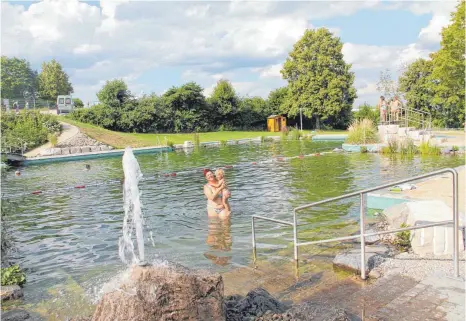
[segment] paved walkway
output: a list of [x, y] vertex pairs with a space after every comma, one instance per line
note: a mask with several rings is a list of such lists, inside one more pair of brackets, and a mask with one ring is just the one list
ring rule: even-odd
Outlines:
[[[58, 143], [61, 143], [71, 138], [79, 133], [79, 128], [70, 124], [62, 122], [60, 122], [60, 123], [62, 127], [62, 131], [60, 135], [58, 137]], [[52, 145], [49, 143], [47, 143], [34, 149], [24, 154], [24, 156], [29, 157], [35, 157], [39, 156], [42, 151], [46, 149], [52, 148]]]

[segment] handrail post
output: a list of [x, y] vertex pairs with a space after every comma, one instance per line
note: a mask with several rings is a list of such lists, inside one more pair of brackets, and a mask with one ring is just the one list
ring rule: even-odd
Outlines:
[[365, 280], [366, 278], [366, 273], [365, 246], [365, 214], [364, 193], [360, 193], [360, 232], [361, 254], [361, 279]]
[[454, 276], [459, 278], [459, 239], [458, 241], [459, 235], [459, 226], [458, 203], [458, 172], [454, 168], [452, 172], [453, 176], [453, 217], [454, 229], [453, 238], [454, 236], [453, 244]]
[[294, 259], [297, 264], [298, 261], [298, 255], [297, 236], [297, 218], [296, 211], [294, 208], [293, 213], [293, 237], [294, 255]]
[[255, 219], [256, 218], [252, 217], [252, 238], [253, 254], [253, 259], [255, 263], [256, 261], [256, 248], [255, 231]]

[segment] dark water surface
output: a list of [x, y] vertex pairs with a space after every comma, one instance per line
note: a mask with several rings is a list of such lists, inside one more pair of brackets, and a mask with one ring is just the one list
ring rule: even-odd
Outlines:
[[[171, 260], [192, 268], [206, 268], [221, 272], [251, 263], [251, 215], [256, 214], [290, 221], [292, 209], [296, 206], [438, 169], [463, 165], [465, 160], [460, 157], [449, 156], [402, 158], [371, 154], [350, 154], [336, 153], [277, 163], [259, 164], [226, 170], [226, 178], [232, 193], [231, 205], [233, 212], [230, 221], [208, 220], [206, 213], [206, 201], [202, 192], [204, 181], [201, 171], [169, 178], [144, 180], [140, 185], [147, 228], [145, 232], [146, 244], [146, 258]], [[100, 288], [101, 284], [123, 267], [118, 256], [118, 238], [122, 235], [123, 205], [122, 185], [117, 183], [80, 189], [59, 190], [53, 193], [12, 197], [26, 191], [48, 190], [120, 179], [124, 176], [120, 157], [95, 160], [49, 164], [23, 168], [21, 177], [14, 177], [14, 171], [7, 172], [2, 180], [2, 209], [3, 221], [14, 246], [8, 258], [27, 270], [27, 283], [25, 287], [25, 302], [37, 302], [44, 299], [47, 289], [71, 280], [90, 295]], [[202, 149], [188, 153], [182, 151], [170, 153], [136, 156], [145, 178], [162, 173], [207, 166], [211, 167], [265, 160], [277, 155], [292, 156], [340, 147], [341, 143], [278, 142], [261, 144], [251, 144]], [[356, 226], [359, 214], [357, 199], [326, 206], [300, 214], [300, 241], [325, 237], [349, 226]], [[292, 238], [289, 228], [268, 223], [259, 223], [257, 236], [260, 255], [279, 255], [277, 249], [288, 249]], [[86, 163], [91, 165], [91, 171], [84, 171]], [[154, 245], [148, 237], [152, 231]], [[59, 295], [50, 290], [48, 296]]]

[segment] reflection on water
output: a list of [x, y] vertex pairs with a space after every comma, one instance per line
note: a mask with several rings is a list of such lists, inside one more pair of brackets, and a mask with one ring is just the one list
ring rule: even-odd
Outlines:
[[231, 258], [231, 254], [227, 253], [231, 251], [232, 244], [231, 227], [231, 221], [230, 217], [224, 218], [214, 217], [210, 217], [208, 223], [208, 233], [206, 241], [206, 244], [209, 245], [209, 251], [205, 252], [204, 256], [212, 261], [216, 265], [224, 266], [228, 264]]
[[[227, 170], [226, 178], [232, 192], [231, 205], [233, 212], [229, 220], [207, 219], [206, 202], [202, 187], [206, 183], [201, 171], [179, 176], [144, 181], [139, 184], [144, 215], [149, 229], [153, 231], [154, 243], [145, 235], [146, 260], [165, 259], [193, 268], [211, 269], [218, 272], [224, 272], [239, 266], [248, 266], [252, 261], [251, 236], [251, 214], [255, 214], [283, 220], [290, 220], [293, 207], [445, 167], [454, 167], [465, 163], [461, 157], [433, 157], [393, 158], [372, 154], [349, 154], [341, 153], [280, 162], [265, 163]], [[118, 184], [97, 186], [2, 200], [2, 216], [15, 249], [9, 258], [27, 270], [27, 283], [25, 287], [25, 302], [39, 302], [48, 289], [71, 278], [86, 291], [101, 284], [103, 280], [124, 267], [118, 257], [118, 238], [121, 234], [123, 217], [122, 186]], [[141, 155], [136, 156], [145, 177], [194, 168], [215, 167], [270, 159], [273, 155], [292, 156], [312, 153], [323, 148], [330, 150], [342, 144], [336, 143], [320, 143], [305, 141], [282, 142], [233, 146], [194, 150], [188, 154], [181, 152]], [[84, 161], [40, 165], [23, 168], [21, 177], [15, 177], [14, 172], [7, 172], [2, 180], [2, 193], [13, 195], [24, 191], [47, 190], [119, 179], [123, 177], [120, 157], [85, 161], [91, 165], [92, 171], [83, 171]], [[309, 241], [330, 236], [343, 228], [348, 234], [358, 227], [358, 199], [331, 204], [300, 213], [299, 241]], [[261, 221], [256, 230], [259, 259], [269, 261], [271, 257], [288, 259], [292, 257], [292, 231], [289, 227]]]

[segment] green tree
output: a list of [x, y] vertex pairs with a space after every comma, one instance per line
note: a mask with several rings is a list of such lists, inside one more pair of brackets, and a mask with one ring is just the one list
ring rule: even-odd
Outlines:
[[288, 92], [288, 87], [281, 87], [271, 91], [268, 96], [267, 102], [269, 111], [272, 114], [277, 114], [281, 113], [282, 109], [286, 108], [284, 104], [287, 98]]
[[42, 65], [42, 70], [39, 76], [39, 93], [41, 98], [46, 99], [55, 100], [58, 95], [68, 95], [74, 91], [72, 85], [69, 80], [69, 77], [63, 69], [60, 63], [59, 63], [54, 59], [49, 62], [44, 62]]
[[465, 53], [465, 1], [461, 0], [456, 8], [456, 11], [451, 14], [451, 24], [443, 29], [441, 35], [442, 35], [441, 46], [438, 52], [432, 54], [432, 61], [433, 65], [432, 78], [435, 84], [433, 87], [435, 93], [433, 103], [438, 105], [447, 126], [460, 126], [465, 120], [465, 70], [466, 66]]
[[360, 105], [357, 111], [353, 113], [353, 119], [359, 120], [366, 119], [370, 119], [373, 123], [374, 124], [378, 124], [379, 120], [379, 112], [376, 107], [370, 105], [366, 103], [362, 104], [364, 105]]
[[235, 119], [234, 124], [236, 128], [244, 129], [249, 128], [264, 128], [266, 125], [266, 118], [270, 115], [267, 102], [261, 97], [255, 96], [257, 97], [245, 97], [241, 99], [239, 113]]
[[37, 71], [32, 70], [28, 61], [24, 59], [20, 59], [15, 57], [11, 58], [2, 55], [1, 60], [1, 95], [5, 98], [14, 98], [23, 97], [25, 92], [33, 94], [35, 97], [37, 90]]
[[238, 103], [238, 98], [234, 88], [228, 80], [222, 80], [224, 79], [218, 81], [209, 99], [209, 103], [213, 106], [212, 107], [220, 116], [225, 116], [237, 113]]
[[118, 99], [118, 92], [124, 92], [124, 97], [122, 98], [126, 98], [131, 95], [128, 90], [127, 84], [121, 79], [115, 79], [110, 81], [106, 81], [105, 85], [102, 88], [97, 94], [100, 103], [113, 107], [120, 107], [120, 102]]
[[74, 106], [76, 108], [83, 108], [84, 106], [84, 104], [81, 99], [77, 98], [73, 98]]
[[433, 95], [431, 74], [432, 74], [433, 65], [431, 60], [427, 60], [420, 58], [409, 65], [399, 78], [398, 82], [400, 91], [404, 96], [407, 101], [407, 106], [413, 109], [425, 111], [434, 114], [435, 110], [432, 110], [432, 105]]
[[342, 41], [325, 28], [320, 28], [316, 30], [306, 30], [303, 36], [294, 46], [281, 71], [283, 78], [288, 81], [289, 95], [283, 110], [290, 116], [296, 116], [302, 108], [303, 115], [309, 118], [314, 116], [318, 119], [333, 121], [338, 120], [344, 123], [349, 122], [353, 103], [356, 96], [356, 90], [353, 85], [354, 79], [354, 73], [350, 71], [351, 65], [344, 62], [342, 51]]
[[194, 82], [190, 82], [179, 87], [172, 87], [162, 96], [163, 102], [171, 112], [172, 117], [168, 125], [168, 129], [175, 132], [188, 132], [205, 130], [209, 125], [212, 129], [213, 125], [210, 116], [210, 110], [203, 93], [203, 88]]

